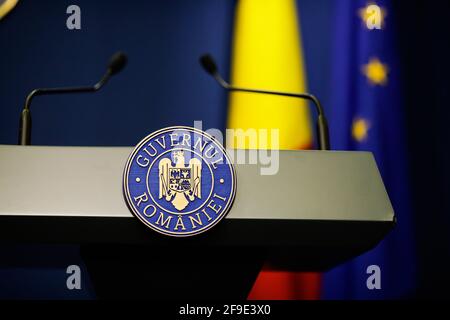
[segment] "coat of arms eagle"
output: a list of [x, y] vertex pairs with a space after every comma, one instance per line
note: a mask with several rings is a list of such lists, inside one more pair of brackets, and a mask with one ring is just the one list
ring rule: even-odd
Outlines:
[[162, 159], [159, 163], [159, 199], [165, 198], [167, 201], [171, 202], [178, 211], [181, 211], [186, 208], [189, 203], [197, 198], [201, 199], [201, 176], [202, 164], [200, 160], [195, 158], [190, 159], [188, 166], [186, 166], [184, 152], [183, 150], [176, 150], [172, 152], [172, 158], [175, 163], [174, 167], [171, 160], [167, 158]]

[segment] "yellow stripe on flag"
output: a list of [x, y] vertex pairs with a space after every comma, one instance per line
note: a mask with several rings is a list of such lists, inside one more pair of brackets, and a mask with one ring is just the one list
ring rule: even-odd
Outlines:
[[[295, 92], [306, 92], [306, 85], [300, 32], [295, 1], [291, 0], [240, 0], [237, 5], [232, 58], [232, 83], [237, 86], [278, 91]], [[309, 111], [306, 102], [294, 98], [246, 93], [232, 92], [230, 98], [229, 115], [227, 127], [235, 129], [279, 129], [279, 149], [296, 149], [309, 148], [312, 144], [312, 135]], [[237, 139], [228, 142], [228, 146], [233, 148], [247, 148], [251, 145], [247, 142], [245, 146], [237, 145]], [[266, 147], [258, 142], [261, 149]], [[277, 147], [274, 143], [267, 147]]]

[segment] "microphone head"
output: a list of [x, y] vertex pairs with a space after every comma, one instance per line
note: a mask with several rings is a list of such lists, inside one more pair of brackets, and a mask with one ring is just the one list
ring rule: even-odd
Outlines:
[[120, 52], [116, 52], [112, 57], [109, 63], [108, 68], [109, 71], [111, 75], [114, 75], [118, 73], [126, 66], [127, 62], [127, 57], [124, 53]]
[[213, 75], [217, 74], [218, 70], [217, 66], [213, 58], [210, 54], [205, 54], [200, 57], [200, 63], [206, 72], [207, 72], [211, 75]]

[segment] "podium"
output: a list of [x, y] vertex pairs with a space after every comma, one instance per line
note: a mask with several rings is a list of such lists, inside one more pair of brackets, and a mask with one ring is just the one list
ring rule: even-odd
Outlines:
[[[376, 246], [395, 225], [395, 215], [372, 154], [367, 152], [309, 151], [279, 151], [279, 172], [275, 175], [260, 175], [261, 164], [235, 164], [237, 179], [237, 190], [234, 204], [225, 219], [206, 233], [189, 238], [173, 238], [161, 235], [147, 228], [131, 214], [125, 203], [122, 191], [122, 177], [125, 163], [133, 148], [123, 147], [68, 147], [14, 146], [0, 145], [0, 243], [81, 244], [84, 257], [97, 293], [100, 298], [145, 297], [168, 299], [205, 298], [245, 298], [263, 263], [268, 263], [278, 270], [303, 271], [325, 271], [365, 252]], [[249, 159], [249, 151], [237, 150], [240, 158]]]

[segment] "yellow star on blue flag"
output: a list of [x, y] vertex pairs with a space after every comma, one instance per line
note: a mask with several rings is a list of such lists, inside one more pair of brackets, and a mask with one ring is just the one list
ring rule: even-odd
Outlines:
[[359, 142], [363, 142], [367, 140], [370, 127], [370, 123], [365, 119], [361, 118], [357, 118], [353, 121], [352, 128], [352, 136], [355, 141]]
[[363, 66], [362, 71], [371, 85], [386, 85], [388, 81], [388, 79], [389, 67], [385, 64], [384, 64], [377, 58], [371, 58], [367, 64]]

